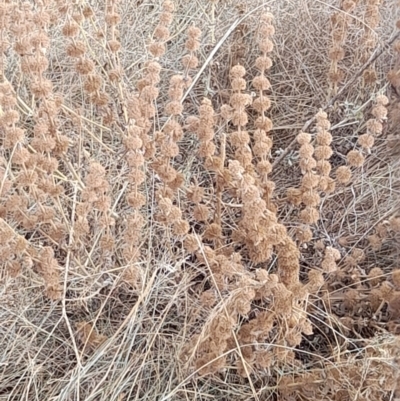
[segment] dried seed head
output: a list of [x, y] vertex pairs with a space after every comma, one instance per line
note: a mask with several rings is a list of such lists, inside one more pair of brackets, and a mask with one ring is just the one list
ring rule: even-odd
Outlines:
[[265, 96], [261, 96], [263, 97], [259, 97], [254, 100], [252, 105], [255, 110], [259, 113], [263, 113], [268, 110], [271, 106], [271, 102], [269, 98]]
[[242, 78], [233, 78], [231, 82], [231, 86], [234, 91], [241, 91], [246, 89], [246, 80]]
[[88, 5], [87, 5], [83, 8], [82, 12], [83, 16], [87, 19], [92, 17], [94, 14], [92, 8]]
[[338, 69], [337, 71], [330, 71], [328, 75], [329, 80], [333, 83], [336, 84], [338, 84], [343, 81], [345, 75], [343, 71]]
[[302, 195], [302, 201], [306, 206], [310, 206], [314, 207], [318, 206], [320, 202], [320, 198], [319, 194], [315, 191], [313, 190], [309, 190], [311, 191], [305, 191]]
[[305, 172], [310, 172], [317, 167], [317, 163], [315, 159], [311, 157], [309, 158], [303, 158], [299, 161], [299, 165], [303, 174], [307, 173]]
[[78, 60], [75, 65], [76, 72], [82, 75], [86, 75], [90, 73], [94, 70], [94, 62], [91, 60], [86, 58], [82, 58]]
[[315, 207], [308, 206], [300, 212], [300, 220], [305, 224], [314, 224], [318, 222], [320, 216], [318, 211]]
[[194, 69], [198, 67], [199, 60], [198, 59], [196, 56], [190, 54], [183, 56], [181, 61], [183, 66], [187, 69]]
[[204, 188], [197, 185], [193, 185], [189, 187], [187, 191], [187, 196], [190, 201], [196, 204], [200, 203], [202, 200], [204, 196]]
[[373, 267], [368, 274], [369, 283], [373, 286], [375, 286], [381, 282], [386, 278], [382, 269], [378, 267]]
[[246, 145], [249, 144], [250, 140], [250, 137], [247, 131], [235, 131], [233, 132], [232, 132], [230, 137], [230, 141], [233, 147], [241, 147]]
[[264, 76], [263, 75], [259, 75], [254, 78], [252, 82], [253, 87], [257, 90], [267, 90], [271, 88], [271, 84], [269, 80]]
[[311, 141], [311, 135], [309, 133], [301, 132], [296, 137], [297, 142], [301, 145], [309, 144]]
[[385, 106], [389, 104], [389, 99], [384, 95], [378, 95], [375, 100], [378, 105], [380, 105]]
[[168, 102], [165, 107], [165, 110], [168, 115], [180, 115], [183, 111], [183, 106], [179, 101], [175, 100], [174, 101]]
[[202, 157], [210, 157], [214, 155], [216, 148], [215, 144], [211, 141], [206, 141], [208, 142], [202, 142], [199, 148], [199, 156]]
[[273, 126], [273, 125], [272, 121], [268, 118], [264, 116], [261, 116], [256, 119], [255, 124], [256, 128], [263, 131], [268, 132], [272, 130]]
[[319, 160], [316, 164], [317, 172], [322, 176], [329, 176], [330, 173], [332, 168], [330, 163], [326, 160]]
[[237, 66], [232, 67], [230, 71], [230, 75], [232, 80], [238, 78], [242, 78], [246, 73], [246, 71], [244, 67], [240, 65], [235, 65]]
[[250, 95], [242, 93], [234, 93], [230, 98], [230, 103], [233, 108], [239, 110], [237, 109], [243, 108], [251, 104], [252, 103], [252, 99]]
[[389, 224], [390, 230], [396, 233], [399, 233], [400, 231], [400, 217], [394, 217], [394, 216], [389, 219]]
[[174, 223], [173, 230], [174, 234], [178, 236], [182, 236], [186, 235], [189, 231], [190, 230], [190, 226], [188, 222], [182, 219]]
[[198, 51], [200, 47], [200, 43], [197, 39], [189, 37], [186, 42], [185, 45], [185, 47], [188, 51], [193, 52]]
[[93, 93], [97, 91], [101, 88], [102, 82], [103, 82], [101, 76], [97, 74], [89, 74], [86, 78], [83, 86], [85, 91], [89, 93], [89, 94]]
[[296, 236], [299, 241], [299, 242], [303, 243], [310, 242], [313, 236], [312, 232], [309, 226], [305, 225], [303, 226], [301, 226], [296, 229]]
[[205, 222], [208, 220], [210, 211], [209, 210], [207, 206], [201, 204], [197, 204], [199, 205], [196, 205], [193, 211], [193, 216], [195, 219], [196, 220], [200, 222]]
[[90, 97], [90, 101], [97, 106], [102, 107], [106, 106], [109, 102], [110, 99], [108, 94], [104, 92], [96, 92]]
[[199, 245], [198, 240], [197, 240], [195, 235], [191, 234], [187, 235], [184, 241], [183, 245], [186, 251], [190, 253], [194, 253], [195, 252], [199, 249]]
[[17, 143], [21, 143], [24, 141], [25, 137], [25, 130], [22, 129], [18, 127], [11, 127], [6, 130], [5, 131], [5, 135], [3, 145], [5, 149], [9, 149], [14, 147]]
[[162, 42], [166, 42], [169, 38], [169, 29], [163, 25], [157, 25], [155, 29], [154, 30], [153, 36], [157, 39]]
[[261, 56], [256, 59], [255, 64], [256, 68], [260, 71], [264, 71], [272, 67], [272, 61], [270, 57], [265, 56]]
[[347, 155], [347, 160], [349, 165], [355, 167], [361, 167], [364, 163], [365, 159], [363, 155], [358, 151], [355, 150], [351, 150]]
[[173, 19], [173, 14], [170, 12], [166, 11], [166, 12], [161, 13], [160, 18], [159, 16], [160, 23], [167, 26], [170, 25]]
[[319, 179], [317, 175], [310, 172], [307, 172], [302, 178], [301, 184], [304, 189], [311, 189], [317, 187]]
[[338, 46], [336, 45], [329, 50], [329, 59], [332, 61], [339, 61], [343, 60], [345, 54], [344, 49], [340, 46]]
[[64, 36], [69, 37], [73, 37], [77, 35], [79, 31], [79, 25], [74, 21], [70, 21], [66, 23], [65, 23], [62, 29], [62, 32]]
[[378, 120], [381, 121], [386, 119], [387, 117], [387, 109], [381, 104], [377, 104], [372, 110], [371, 114]]
[[341, 166], [337, 168], [336, 173], [336, 180], [342, 184], [347, 184], [351, 179], [351, 171], [349, 167], [347, 166]]
[[244, 111], [235, 111], [232, 116], [232, 124], [235, 126], [239, 126], [244, 127], [248, 122], [248, 116], [246, 112]]
[[372, 134], [377, 135], [381, 134], [383, 129], [383, 124], [375, 119], [369, 119], [367, 122], [367, 131]]
[[286, 194], [287, 197], [289, 202], [296, 206], [299, 206], [301, 203], [303, 192], [301, 189], [297, 188], [292, 188], [292, 187], [287, 189]]
[[360, 146], [365, 149], [371, 149], [374, 144], [374, 136], [371, 134], [364, 134], [359, 136], [358, 141], [357, 141]]
[[107, 43], [107, 47], [112, 53], [116, 53], [120, 50], [121, 46], [121, 43], [117, 40], [113, 39], [115, 40], [109, 40]]
[[66, 49], [66, 51], [67, 55], [74, 58], [78, 58], [84, 55], [86, 51], [86, 46], [84, 42], [80, 41], [76, 41], [73, 43], [69, 43]]
[[259, 47], [260, 51], [264, 53], [268, 53], [273, 51], [274, 46], [273, 42], [269, 39], [264, 39], [260, 44], [259, 42]]
[[317, 161], [320, 160], [326, 160], [330, 158], [332, 156], [333, 152], [330, 146], [324, 145], [320, 146], [317, 146], [314, 151], [314, 156]]
[[[377, 80], [377, 74], [375, 69], [373, 68], [367, 68], [363, 73], [363, 79], [366, 85], [370, 85], [376, 82]], [[372, 47], [374, 47], [373, 45]]]
[[258, 163], [257, 164], [257, 170], [261, 177], [263, 177], [271, 173], [272, 169], [272, 164], [267, 160], [263, 160]]
[[327, 131], [324, 130], [317, 133], [316, 138], [317, 144], [321, 146], [328, 146], [331, 144], [332, 140], [332, 135]]
[[216, 223], [211, 223], [206, 229], [203, 235], [204, 239], [209, 240], [217, 240], [223, 238], [221, 226]]
[[149, 51], [152, 55], [153, 57], [158, 58], [164, 55], [166, 50], [164, 43], [156, 42], [154, 42], [149, 45]]
[[169, 0], [165, 0], [162, 4], [162, 6], [163, 10], [172, 13], [175, 9], [175, 7], [173, 1]]
[[392, 281], [395, 286], [398, 289], [396, 290], [400, 290], [400, 270], [399, 268], [392, 271]]
[[121, 22], [121, 18], [119, 14], [114, 12], [115, 13], [107, 13], [105, 17], [105, 20], [108, 25], [113, 26], [117, 25]]
[[311, 144], [307, 143], [300, 147], [299, 154], [300, 158], [304, 159], [308, 159], [311, 158], [314, 152], [314, 148]]
[[271, 24], [273, 22], [274, 18], [273, 14], [269, 12], [267, 12], [262, 14], [260, 20], [262, 23]]

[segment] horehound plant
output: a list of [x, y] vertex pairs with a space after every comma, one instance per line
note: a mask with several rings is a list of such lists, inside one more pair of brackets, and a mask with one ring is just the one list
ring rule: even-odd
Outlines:
[[[232, 400], [390, 400], [399, 399], [400, 187], [398, 164], [387, 152], [390, 136], [396, 136], [398, 60], [390, 61], [390, 46], [400, 49], [392, 32], [395, 0], [387, 0], [381, 8], [377, 1], [271, 2], [269, 11], [255, 0], [231, 8], [229, 2], [133, 2], [125, 0], [87, 3], [43, 0], [34, 2], [11, 1], [0, 3], [0, 301], [0, 399], [106, 400]], [[356, 104], [361, 97], [364, 104], [356, 115], [345, 105]], [[213, 47], [203, 44], [209, 30]], [[332, 30], [326, 28], [332, 15]]]
[[345, 44], [348, 34], [349, 27], [353, 21], [351, 15], [357, 6], [358, 0], [353, 1], [351, 0], [344, 0], [340, 2], [340, 9], [335, 12], [331, 18], [332, 34], [332, 46], [329, 50], [329, 58], [331, 61], [330, 70], [329, 68], [328, 78], [332, 86], [332, 96], [336, 95], [338, 90], [338, 85], [344, 80], [344, 72], [339, 66], [340, 62], [342, 62], [345, 56], [344, 44]]

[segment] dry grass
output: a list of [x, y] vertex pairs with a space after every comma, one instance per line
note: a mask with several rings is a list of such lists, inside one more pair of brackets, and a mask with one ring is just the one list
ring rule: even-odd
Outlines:
[[[194, 23], [202, 32], [198, 67], [190, 71], [194, 84], [184, 94], [182, 115], [176, 118], [183, 125], [187, 116], [198, 115], [204, 97], [209, 98], [217, 116], [213, 140], [219, 152], [227, 134], [225, 170], [237, 151], [228, 138], [236, 128], [223, 122], [219, 110], [231, 97], [230, 68], [239, 63], [246, 69], [246, 82], [258, 74], [254, 62], [260, 54], [256, 41], [261, 11], [274, 14], [273, 67], [266, 72], [272, 88], [266, 92], [272, 104], [266, 115], [273, 121], [270, 180], [276, 183], [270, 206], [277, 221], [287, 229], [286, 243], [295, 243], [299, 256], [292, 265], [299, 265], [297, 288], [307, 289], [306, 297], [291, 304], [289, 316], [278, 311], [279, 290], [259, 299], [254, 294], [247, 303], [248, 313], [233, 313], [230, 308], [241, 295], [261, 290], [260, 270], [280, 277], [280, 288], [293, 294], [296, 290], [283, 280], [279, 243], [268, 260], [256, 264], [244, 244], [231, 238], [241, 219], [244, 202], [229, 182], [220, 196], [215, 174], [198, 155], [199, 137], [188, 128], [179, 142], [179, 154], [170, 162], [185, 180], [172, 197], [199, 244], [198, 253], [187, 252], [182, 238], [160, 219], [159, 189], [169, 187], [156, 171], [154, 158], [146, 158], [144, 183], [135, 187], [129, 182], [130, 169], [124, 139], [128, 127], [129, 100], [146, 72], [146, 61], [154, 59], [147, 48], [161, 12], [161, 2], [120, 0], [117, 9], [122, 19], [117, 33], [108, 25], [105, 34], [121, 41], [121, 50], [117, 56], [106, 49], [98, 30], [106, 28], [103, 2], [82, 2], [49, 23], [48, 68], [42, 75], [54, 84], [49, 99], [59, 93], [63, 100], [54, 118], [57, 132], [69, 139], [66, 152], [41, 152], [58, 160], [58, 167], [45, 174], [39, 166], [33, 168], [40, 177], [62, 187], [60, 194], [43, 199], [28, 185], [18, 185], [18, 177], [26, 168], [11, 162], [18, 145], [7, 147], [3, 116], [0, 134], [0, 346], [0, 400], [50, 400], [54, 401], [197, 400], [397, 400], [400, 396], [397, 379], [400, 325], [398, 303], [399, 289], [391, 273], [400, 267], [400, 233], [393, 228], [400, 212], [399, 115], [400, 96], [386, 78], [389, 69], [400, 68], [392, 46], [400, 13], [395, 0], [384, 0], [380, 8], [380, 24], [374, 29], [375, 47], [367, 52], [364, 43], [366, 1], [359, 1], [353, 13], [342, 12], [339, 1], [280, 0], [276, 1], [176, 1], [166, 52], [159, 60], [162, 67], [159, 91], [149, 133], [151, 138], [171, 117], [166, 112], [170, 77], [183, 72], [180, 60], [185, 53], [186, 32]], [[320, 196], [318, 223], [310, 225], [313, 238], [305, 243], [296, 240], [302, 208], [288, 202], [287, 189], [299, 186], [303, 176], [299, 166], [299, 146], [295, 139], [302, 129], [315, 135], [315, 114], [324, 108], [332, 125], [332, 178], [338, 166], [346, 165], [346, 154], [357, 147], [357, 138], [364, 133], [378, 94], [389, 97], [389, 117], [362, 167], [353, 169], [352, 181]], [[21, 146], [36, 154], [33, 134], [41, 107], [47, 102], [32, 95], [31, 76], [21, 72], [21, 58], [11, 47], [3, 56], [2, 83], [8, 80], [17, 95], [18, 126], [26, 131]], [[79, 39], [87, 45], [86, 54], [103, 80], [101, 91], [109, 95], [107, 106], [95, 105], [83, 88], [84, 78], [76, 72], [74, 60], [66, 55], [66, 47], [72, 40], [62, 35], [63, 26], [79, 8], [90, 4], [95, 14], [79, 27]], [[331, 63], [327, 53], [332, 43], [330, 21], [333, 12], [349, 15], [350, 24], [344, 46], [345, 58], [339, 63], [345, 75], [337, 96], [331, 92], [327, 76]], [[220, 285], [207, 245], [220, 257], [232, 257], [233, 250], [242, 256], [240, 271], [225, 288]], [[227, 322], [228, 345], [216, 356], [201, 364], [201, 349], [216, 334], [215, 323], [230, 316], [235, 318], [231, 328]], [[262, 340], [244, 341], [240, 329], [266, 311], [274, 316], [273, 327]], [[310, 271], [324, 272], [321, 266], [329, 246], [341, 252], [336, 272], [324, 273], [324, 283], [314, 291], [307, 287]], [[134, 209], [143, 215], [145, 223], [132, 247], [140, 249], [140, 258], [128, 260], [124, 250], [127, 244], [126, 227]], [[207, 225], [195, 219], [187, 189], [197, 181], [206, 191], [202, 202], [212, 210]], [[78, 221], [86, 187], [110, 201], [105, 210], [88, 203], [88, 232], [79, 232]], [[291, 317], [304, 316], [313, 330], [300, 332], [300, 341], [293, 346], [287, 338]], [[12, 194], [27, 198], [26, 213], [40, 217], [29, 226], [22, 215], [11, 212]], [[270, 365], [262, 368], [245, 355], [251, 347], [272, 352]], [[218, 206], [221, 210], [220, 226], [225, 239], [207, 240], [204, 235], [207, 226], [218, 221]], [[377, 80], [365, 86], [359, 77], [373, 56]], [[126, 198], [135, 188], [146, 196], [144, 205], [135, 209]], [[96, 162], [105, 169], [93, 178], [103, 180], [99, 186], [91, 186], [89, 173]], [[119, 63], [123, 78], [112, 82], [107, 73]], [[253, 135], [257, 111], [249, 109], [248, 131]], [[1, 34], [14, 44], [17, 33], [7, 27]], [[58, 4], [45, 1], [44, 9], [57, 16]], [[53, 211], [52, 221], [41, 220], [44, 205]], [[213, 290], [214, 306], [208, 306], [203, 294]], [[15, 254], [16, 240], [26, 241], [24, 251]], [[382, 244], [374, 245], [372, 235], [383, 238]], [[29, 3], [35, 11], [41, 10], [41, 2]], [[378, 277], [370, 274], [372, 268], [380, 268]], [[109, 236], [115, 241], [106, 249]], [[249, 84], [245, 92], [255, 91]], [[18, 9], [23, 2], [13, 1]]]

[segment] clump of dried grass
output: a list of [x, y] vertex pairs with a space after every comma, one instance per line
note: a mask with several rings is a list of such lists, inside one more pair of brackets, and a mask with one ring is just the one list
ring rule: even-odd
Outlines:
[[398, 136], [398, 44], [395, 40], [395, 3], [387, 0], [383, 8], [374, 0], [319, 3], [275, 2], [260, 19], [257, 14], [266, 8], [259, 2], [165, 2], [156, 5], [110, 0], [104, 6], [46, 1], [34, 3], [5, 3], [1, 5], [1, 85], [0, 226], [1, 320], [0, 399], [115, 400], [144, 399], [269, 399], [373, 400], [398, 398], [397, 378], [399, 343], [399, 232], [400, 178], [394, 145]]

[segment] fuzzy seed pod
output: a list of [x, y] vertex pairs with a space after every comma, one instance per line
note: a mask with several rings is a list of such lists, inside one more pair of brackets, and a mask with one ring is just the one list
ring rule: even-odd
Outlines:
[[217, 240], [223, 238], [221, 227], [217, 224], [215, 223], [211, 223], [206, 229], [203, 235], [203, 237], [207, 240]]
[[69, 37], [73, 37], [77, 35], [79, 31], [79, 25], [74, 21], [70, 21], [66, 23], [65, 23], [62, 29], [62, 32], [64, 36]]
[[317, 144], [321, 146], [328, 146], [331, 144], [332, 140], [332, 135], [327, 131], [323, 130], [323, 131], [317, 133], [316, 138]]
[[106, 23], [111, 26], [113, 26], [117, 25], [121, 22], [121, 18], [119, 14], [114, 12], [115, 13], [110, 13], [106, 14], [105, 19]]
[[303, 191], [297, 188], [291, 187], [287, 189], [286, 194], [288, 201], [293, 204], [297, 206], [298, 206], [301, 204]]
[[364, 134], [359, 136], [358, 141], [357, 141], [360, 146], [365, 149], [368, 150], [374, 145], [374, 138], [372, 134]]
[[297, 238], [299, 242], [304, 243], [310, 242], [313, 236], [311, 229], [307, 226], [306, 225], [304, 226], [298, 227], [296, 230], [296, 238]]
[[377, 104], [372, 110], [371, 114], [380, 122], [386, 119], [387, 117], [387, 109], [381, 104]]
[[117, 40], [109, 40], [107, 43], [107, 48], [113, 53], [117, 53], [121, 48], [121, 43]]
[[336, 173], [336, 178], [339, 183], [346, 184], [349, 182], [350, 182], [352, 176], [351, 169], [347, 166], [341, 166], [337, 168]]
[[382, 133], [383, 127], [382, 123], [374, 119], [369, 119], [367, 122], [367, 131], [372, 134], [375, 135], [379, 135]]
[[311, 141], [311, 135], [309, 133], [301, 132], [296, 137], [297, 142], [301, 145], [309, 144]]
[[315, 207], [319, 205], [320, 201], [320, 197], [318, 193], [316, 191], [310, 190], [311, 191], [307, 191], [302, 194], [302, 202], [305, 204], [303, 205]]
[[371, 286], [375, 286], [379, 284], [385, 279], [383, 270], [382, 269], [378, 267], [373, 267], [368, 274], [368, 280]]
[[184, 68], [189, 69], [194, 69], [198, 67], [199, 61], [197, 57], [193, 55], [185, 55], [182, 59], [181, 61]]
[[190, 228], [189, 223], [186, 221], [182, 219], [174, 223], [173, 230], [174, 234], [178, 236], [183, 236], [187, 234], [189, 232]]
[[385, 106], [389, 104], [389, 99], [384, 95], [378, 95], [375, 100], [375, 102], [379, 105]]
[[183, 243], [183, 245], [186, 251], [190, 253], [192, 253], [196, 252], [199, 248], [199, 244], [197, 239], [195, 235], [191, 234], [190, 234], [188, 235], [187, 235]]
[[318, 211], [315, 207], [308, 206], [300, 212], [300, 217], [301, 221], [305, 224], [314, 224], [318, 222], [320, 216]]
[[322, 160], [326, 160], [330, 158], [332, 156], [333, 152], [330, 146], [326, 146], [324, 145], [322, 146], [318, 146], [316, 147], [314, 152], [314, 156], [317, 161]]
[[152, 55], [155, 58], [159, 58], [165, 54], [166, 48], [164, 44], [159, 42], [154, 42], [149, 45], [149, 51]]
[[268, 39], [264, 39], [260, 44], [259, 42], [259, 48], [261, 52], [266, 53], [272, 52], [274, 45], [272, 41]]
[[200, 222], [205, 222], [208, 220], [209, 216], [209, 210], [207, 206], [201, 204], [197, 204], [199, 205], [196, 205], [193, 211], [193, 216], [195, 219], [196, 220]]
[[264, 71], [272, 67], [272, 59], [266, 56], [261, 56], [256, 59], [255, 64], [256, 68], [261, 71]]
[[329, 176], [330, 173], [332, 168], [330, 163], [326, 160], [319, 160], [316, 164], [317, 172], [322, 176]]
[[355, 167], [361, 167], [364, 163], [365, 159], [363, 155], [358, 151], [355, 150], [351, 150], [347, 155], [347, 160], [349, 165]]
[[336, 45], [329, 50], [329, 58], [331, 61], [335, 61], [335, 62], [343, 60], [345, 54], [343, 48], [341, 47]]
[[392, 280], [392, 281], [397, 290], [400, 290], [400, 269], [396, 269], [392, 271], [392, 276], [391, 274]]
[[300, 158], [304, 159], [308, 159], [311, 158], [314, 153], [314, 147], [310, 144], [306, 143], [300, 147], [299, 154]]
[[307, 173], [305, 172], [310, 172], [317, 167], [317, 163], [315, 159], [311, 157], [312, 158], [303, 158], [299, 161], [299, 165], [301, 169], [303, 174]]
[[304, 189], [311, 189], [317, 187], [318, 185], [319, 180], [317, 175], [310, 172], [307, 172], [303, 177], [301, 183], [301, 184]]
[[252, 84], [255, 89], [258, 90], [262, 91], [267, 90], [271, 88], [271, 84], [270, 82], [265, 76], [259, 75], [253, 79]]
[[94, 64], [92, 60], [86, 58], [82, 58], [77, 61], [75, 65], [75, 69], [77, 73], [82, 75], [86, 75], [90, 73], [94, 70]]

